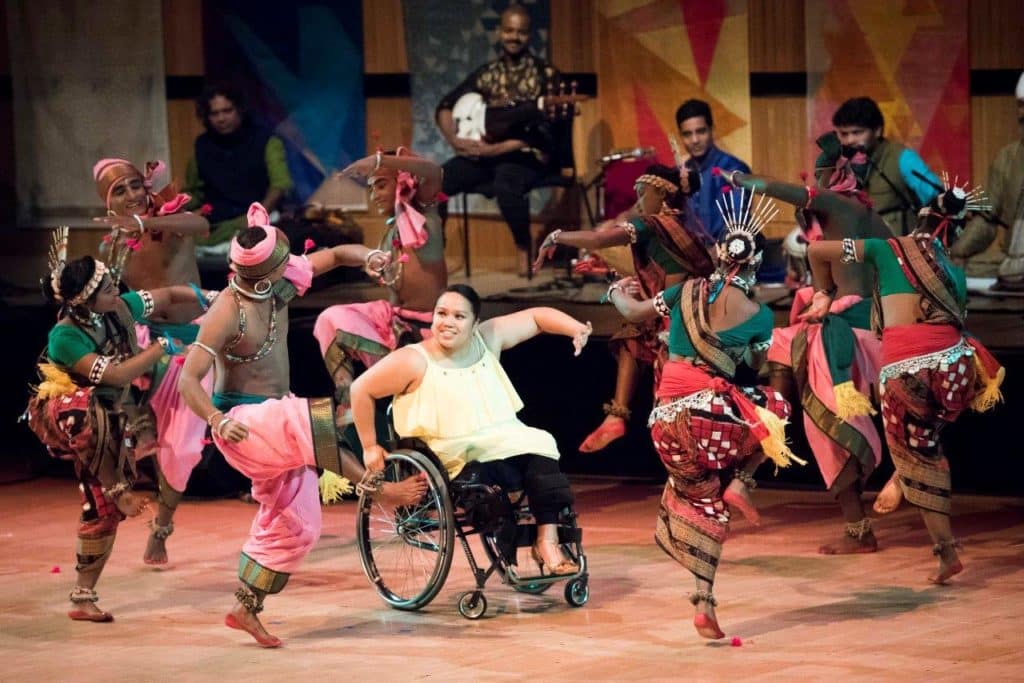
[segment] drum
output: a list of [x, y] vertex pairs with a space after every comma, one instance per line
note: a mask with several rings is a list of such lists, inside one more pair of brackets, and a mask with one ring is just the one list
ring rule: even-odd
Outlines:
[[603, 219], [614, 218], [629, 208], [636, 202], [635, 181], [651, 164], [655, 163], [655, 152], [653, 148], [639, 148], [615, 150], [601, 158], [600, 162], [604, 176]]

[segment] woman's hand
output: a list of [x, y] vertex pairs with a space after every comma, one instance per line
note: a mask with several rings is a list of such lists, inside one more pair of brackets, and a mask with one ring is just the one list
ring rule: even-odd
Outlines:
[[813, 295], [810, 303], [803, 313], [798, 315], [798, 320], [808, 322], [820, 322], [830, 311], [832, 300], [832, 295], [823, 290], [817, 290]]
[[579, 328], [573, 335], [572, 339], [574, 350], [574, 356], [579, 356], [587, 343], [590, 336], [593, 330], [591, 323], [589, 321], [584, 324], [580, 323]]
[[238, 443], [246, 439], [249, 434], [249, 430], [247, 426], [241, 422], [227, 417], [227, 421], [215, 429], [222, 440], [232, 443]]
[[383, 470], [386, 457], [388, 453], [383, 447], [377, 444], [363, 448], [363, 462], [368, 472], [378, 472]]
[[639, 278], [635, 276], [628, 276], [617, 281], [614, 286], [622, 291], [627, 295], [634, 299], [640, 299], [643, 293]]
[[556, 229], [547, 235], [538, 249], [538, 254], [534, 262], [533, 267], [534, 272], [537, 272], [543, 268], [545, 261], [552, 259], [555, 253], [557, 246], [557, 237], [562, 232], [561, 229]]

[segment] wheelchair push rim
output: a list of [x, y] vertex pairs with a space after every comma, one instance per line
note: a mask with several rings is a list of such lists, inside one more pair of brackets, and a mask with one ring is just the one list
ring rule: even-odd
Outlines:
[[385, 481], [396, 482], [409, 476], [423, 475], [427, 483], [427, 491], [417, 505], [388, 508], [367, 494], [360, 498], [356, 524], [356, 537], [362, 566], [365, 574], [380, 596], [390, 607], [402, 610], [417, 610], [429, 604], [441, 590], [450, 570], [454, 548], [454, 516], [445, 476], [430, 457], [417, 451], [399, 450], [388, 455], [385, 462]]

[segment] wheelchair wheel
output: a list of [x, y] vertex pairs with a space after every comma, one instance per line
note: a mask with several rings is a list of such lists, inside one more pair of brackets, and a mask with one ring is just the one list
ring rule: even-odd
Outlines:
[[577, 578], [567, 583], [565, 587], [564, 595], [567, 602], [570, 606], [577, 607], [581, 607], [587, 603], [589, 599], [589, 587], [586, 578]]
[[477, 620], [484, 616], [487, 610], [487, 601], [485, 595], [480, 591], [473, 591], [460, 594], [458, 601], [458, 609], [460, 614], [464, 617], [471, 620]]
[[360, 497], [356, 523], [357, 543], [364, 572], [384, 601], [393, 608], [403, 610], [417, 610], [429, 604], [442, 588], [450, 569], [454, 547], [454, 515], [445, 476], [433, 459], [417, 451], [403, 449], [390, 454], [385, 461], [385, 481], [397, 482], [414, 475], [424, 475], [428, 486], [426, 493], [417, 505], [388, 508], [369, 496]]
[[537, 582], [535, 583], [529, 583], [513, 584], [512, 587], [514, 591], [521, 593], [532, 595], [540, 595], [548, 591], [554, 584], [551, 582]]

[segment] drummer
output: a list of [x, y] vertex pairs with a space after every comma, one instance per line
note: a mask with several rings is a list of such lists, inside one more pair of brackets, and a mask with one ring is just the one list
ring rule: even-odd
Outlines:
[[690, 207], [700, 220], [706, 230], [716, 242], [724, 231], [724, 221], [715, 204], [716, 200], [721, 194], [727, 174], [713, 175], [711, 170], [717, 167], [725, 171], [739, 171], [743, 173], [750, 173], [749, 165], [739, 159], [721, 150], [715, 145], [712, 112], [707, 102], [695, 98], [684, 102], [678, 109], [675, 117], [683, 145], [690, 158], [685, 162], [688, 169], [698, 171], [701, 177], [700, 187], [690, 198]]

